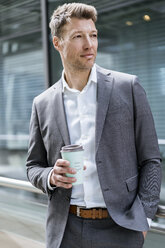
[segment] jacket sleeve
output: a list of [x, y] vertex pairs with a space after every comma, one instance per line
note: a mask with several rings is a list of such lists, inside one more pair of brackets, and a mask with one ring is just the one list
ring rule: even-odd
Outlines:
[[139, 83], [136, 76], [132, 86], [133, 93], [134, 111], [135, 140], [139, 170], [139, 183], [138, 194], [142, 203], [145, 212], [147, 217], [153, 219], [156, 212], [159, 201], [160, 190], [161, 186], [161, 158], [159, 150], [158, 141], [154, 124], [153, 116], [152, 115], [149, 104], [147, 100], [146, 94], [144, 90]]
[[31, 115], [30, 126], [29, 145], [27, 161], [26, 165], [27, 171], [27, 176], [30, 182], [36, 187], [40, 189], [45, 193], [49, 194], [50, 192], [47, 185], [47, 180], [49, 173], [52, 169], [52, 167], [49, 167], [47, 160], [47, 153], [43, 142], [42, 137], [40, 130], [36, 107], [35, 103], [35, 99], [32, 108], [32, 113]]

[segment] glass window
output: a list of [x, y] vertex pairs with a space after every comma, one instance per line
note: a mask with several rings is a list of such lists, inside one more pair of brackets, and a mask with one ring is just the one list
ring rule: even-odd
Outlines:
[[25, 164], [27, 153], [29, 127], [29, 123], [31, 112], [32, 101], [34, 97], [40, 93], [45, 89], [44, 74], [44, 65], [41, 30], [41, 17], [40, 2], [39, 0], [35, 1], [0, 1], [0, 14], [1, 18], [0, 27], [0, 175], [17, 178], [26, 179]]
[[161, 10], [165, 7], [165, 1], [147, 2], [145, 1], [138, 4], [130, 5], [115, 11], [107, 12], [99, 15], [99, 19], [98, 24], [100, 41], [98, 57], [97, 58], [97, 62], [105, 67], [124, 72], [138, 75], [141, 83], [146, 90], [155, 121], [157, 132], [159, 139], [165, 139], [165, 134], [164, 130], [165, 122], [165, 100], [164, 83], [165, 63], [164, 59], [165, 55], [165, 41], [164, 37], [165, 27], [165, 12]]

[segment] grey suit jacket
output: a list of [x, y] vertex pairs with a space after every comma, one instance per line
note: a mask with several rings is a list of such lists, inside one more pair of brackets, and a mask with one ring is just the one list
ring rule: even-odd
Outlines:
[[[144, 231], [148, 230], [148, 225], [146, 217], [153, 218], [156, 212], [159, 199], [161, 176], [160, 156], [152, 114], [143, 89], [140, 85], [136, 76], [107, 70], [97, 66], [97, 104], [96, 127], [96, 163], [101, 187], [107, 208], [110, 215], [116, 223], [126, 228], [140, 231]], [[50, 171], [54, 165], [57, 159], [61, 157], [60, 150], [62, 146], [70, 144], [70, 140], [67, 125], [63, 101], [62, 90], [62, 84], [61, 80], [34, 99], [30, 127], [30, 140], [27, 163], [27, 174], [30, 181], [33, 185], [48, 194], [47, 237], [47, 248], [59, 248], [63, 235], [67, 220], [71, 196], [71, 189], [57, 188], [53, 191], [50, 191], [47, 186], [47, 178]]]

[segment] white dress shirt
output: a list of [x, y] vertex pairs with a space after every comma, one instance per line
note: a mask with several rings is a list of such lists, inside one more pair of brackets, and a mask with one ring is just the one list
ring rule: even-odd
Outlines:
[[[63, 92], [63, 96], [66, 115], [70, 138], [71, 144], [82, 144], [84, 148], [84, 165], [86, 166], [86, 170], [83, 171], [84, 175], [84, 180], [83, 184], [77, 185], [72, 185], [71, 205], [83, 206], [87, 208], [94, 208], [99, 207], [106, 208], [105, 202], [103, 197], [98, 176], [95, 159], [95, 123], [96, 119], [97, 93], [97, 79], [96, 66], [94, 65], [91, 71], [88, 82], [82, 91], [70, 88], [66, 82], [64, 76], [64, 70], [62, 74]], [[48, 178], [48, 188], [53, 189], [50, 185], [49, 181], [51, 172]], [[151, 219], [147, 219], [150, 226]]]
[[96, 97], [97, 89], [97, 81], [96, 66], [94, 65], [91, 71], [89, 79], [86, 85], [82, 91], [70, 88], [66, 82], [64, 76], [64, 71], [62, 75], [63, 89], [63, 96], [66, 115], [69, 132], [71, 144], [82, 144], [84, 148], [84, 165], [86, 165], [86, 170], [83, 171], [84, 175], [84, 180], [83, 184], [77, 185], [73, 185], [72, 190], [71, 200], [71, 204], [74, 205], [83, 206], [88, 208], [99, 207], [106, 207], [103, 197], [96, 167], [95, 156], [95, 129], [96, 111], [97, 101]]

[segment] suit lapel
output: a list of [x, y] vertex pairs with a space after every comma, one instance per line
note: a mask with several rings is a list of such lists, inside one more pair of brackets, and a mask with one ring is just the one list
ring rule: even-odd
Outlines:
[[98, 84], [97, 89], [97, 102], [96, 121], [96, 142], [95, 146], [96, 148], [96, 152], [97, 152], [101, 136], [105, 120], [108, 107], [110, 100], [113, 87], [113, 77], [109, 74], [111, 74], [109, 71], [105, 70], [105, 71], [99, 67], [97, 67], [97, 80]]
[[[101, 68], [97, 66], [97, 101], [96, 122], [96, 142], [95, 146], [97, 151], [101, 136], [107, 111], [113, 87], [113, 77], [111, 76], [109, 71], [101, 69]], [[60, 79], [54, 86], [55, 92], [54, 99], [53, 103], [56, 108], [55, 115], [55, 121], [57, 122], [59, 130], [63, 139], [65, 145], [69, 145], [70, 144], [70, 140], [66, 117], [64, 106], [62, 91], [62, 83]]]
[[62, 83], [60, 79], [54, 86], [55, 91], [54, 100], [53, 104], [54, 104], [56, 110], [55, 111], [55, 121], [57, 122], [58, 126], [60, 132], [62, 137], [65, 144], [65, 145], [69, 145], [70, 144], [70, 140], [68, 128], [67, 123], [65, 111], [64, 106], [63, 96], [62, 91]]

